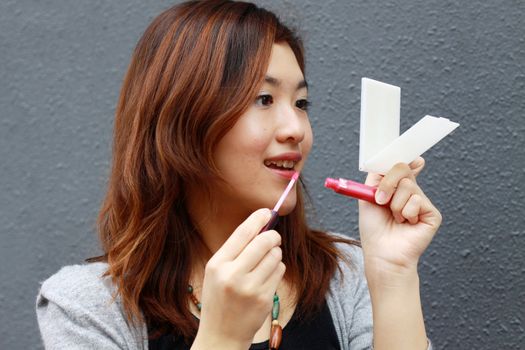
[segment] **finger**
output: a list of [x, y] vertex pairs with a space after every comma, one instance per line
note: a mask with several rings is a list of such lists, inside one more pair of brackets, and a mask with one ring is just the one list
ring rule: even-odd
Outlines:
[[234, 261], [239, 265], [238, 269], [243, 272], [247, 273], [253, 270], [261, 261], [273, 249], [280, 246], [281, 242], [281, 236], [274, 229], [269, 231], [265, 231], [256, 236], [245, 248]]
[[376, 187], [377, 187], [383, 178], [383, 176], [379, 174], [373, 173], [368, 173], [368, 174], [365, 181], [365, 185]]
[[406, 218], [403, 216], [402, 212], [410, 198], [415, 193], [414, 185], [413, 181], [407, 178], [403, 178], [399, 183], [397, 188], [394, 193], [390, 202], [390, 208], [393, 216], [396, 222], [400, 223], [404, 222]]
[[255, 285], [260, 286], [266, 283], [266, 282], [272, 275], [276, 273], [276, 270], [282, 261], [282, 251], [280, 247], [274, 247], [268, 252], [254, 269], [250, 271], [249, 276], [253, 281]]
[[262, 284], [261, 288], [265, 290], [269, 290], [272, 294], [276, 291], [285, 274], [286, 268], [286, 267], [283, 262], [279, 262], [274, 272], [267, 278], [266, 282]]
[[421, 196], [417, 194], [413, 194], [406, 203], [406, 204], [402, 210], [401, 214], [403, 218], [407, 219], [410, 224], [417, 224], [419, 221], [419, 215], [421, 211], [422, 200]]
[[432, 227], [436, 230], [440, 225], [442, 221], [442, 217], [439, 211], [431, 202], [428, 198], [421, 194], [422, 200], [419, 213], [419, 221], [424, 223]]
[[[409, 165], [410, 169], [411, 169], [414, 176], [417, 177], [419, 174], [423, 169], [425, 165], [425, 161], [423, 157], [419, 157], [412, 161]], [[377, 187], [383, 178], [383, 175], [378, 174], [374, 173], [368, 173], [365, 183], [366, 185], [373, 186]]]
[[420, 157], [417, 158], [409, 164], [409, 166], [412, 171], [414, 176], [417, 177], [419, 174], [423, 169], [425, 165], [425, 161], [424, 158]]
[[253, 213], [240, 225], [234, 231], [222, 246], [212, 257], [208, 263], [219, 261], [232, 261], [239, 255], [250, 241], [259, 233], [262, 228], [271, 218], [271, 211], [268, 209], [259, 209]]
[[393, 194], [398, 186], [401, 179], [406, 178], [416, 180], [410, 168], [407, 164], [402, 163], [398, 163], [385, 175], [379, 184], [376, 192], [375, 199], [378, 204], [384, 204], [388, 203], [391, 199]]

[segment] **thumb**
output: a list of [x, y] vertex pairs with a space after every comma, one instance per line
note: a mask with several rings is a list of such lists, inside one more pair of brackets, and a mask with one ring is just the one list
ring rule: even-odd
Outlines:
[[417, 158], [409, 164], [410, 169], [411, 169], [416, 178], [423, 169], [425, 165], [425, 161], [424, 158], [420, 157]]

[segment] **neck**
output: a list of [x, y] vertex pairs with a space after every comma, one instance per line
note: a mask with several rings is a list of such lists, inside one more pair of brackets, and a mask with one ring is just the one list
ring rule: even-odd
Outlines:
[[224, 243], [234, 231], [250, 214], [245, 208], [241, 209], [237, 206], [222, 202], [215, 205], [209, 200], [203, 200], [201, 196], [188, 196], [187, 204], [190, 217], [199, 232], [205, 246], [203, 252], [198, 253], [200, 258], [206, 261], [221, 248]]
[[239, 209], [226, 204], [214, 205], [208, 200], [201, 200], [205, 197], [192, 196], [188, 196], [186, 201], [188, 212], [193, 223], [197, 229], [202, 240], [202, 244], [197, 252], [192, 252], [193, 256], [193, 263], [190, 281], [194, 288], [196, 295], [200, 295], [203, 280], [205, 267], [209, 259], [219, 250], [234, 231], [249, 215], [249, 213], [239, 211]]

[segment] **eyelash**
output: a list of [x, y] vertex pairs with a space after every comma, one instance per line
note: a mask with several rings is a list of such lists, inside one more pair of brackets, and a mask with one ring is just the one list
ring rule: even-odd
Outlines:
[[268, 106], [273, 103], [273, 96], [272, 96], [268, 94], [263, 94], [256, 97], [256, 104], [259, 106]]
[[296, 107], [297, 107], [305, 111], [308, 111], [311, 105], [311, 102], [306, 99], [301, 99], [297, 101], [296, 102]]
[[[256, 104], [259, 106], [264, 106], [266, 107], [273, 103], [273, 96], [268, 94], [262, 94], [264, 95], [259, 95], [256, 99]], [[295, 106], [300, 109], [304, 111], [308, 111], [309, 107], [311, 106], [311, 102], [310, 102], [306, 99], [300, 99], [296, 101]]]

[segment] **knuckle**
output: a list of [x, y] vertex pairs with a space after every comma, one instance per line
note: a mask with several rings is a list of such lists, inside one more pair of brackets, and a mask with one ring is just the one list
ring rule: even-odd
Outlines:
[[392, 177], [393, 176], [387, 176], [389, 177], [384, 177], [382, 181], [381, 182], [382, 185], [388, 187], [392, 188], [396, 187], [397, 184]]
[[412, 179], [405, 177], [399, 181], [399, 187], [401, 187], [412, 188], [414, 185], [414, 181]]
[[260, 239], [261, 240], [264, 247], [268, 249], [277, 245], [280, 245], [281, 240], [281, 236], [274, 230], [270, 230], [270, 231], [263, 232], [263, 233], [259, 235]]
[[422, 203], [422, 199], [421, 195], [417, 194], [413, 194], [411, 199], [413, 204], [416, 205], [420, 205]]
[[256, 305], [261, 308], [266, 308], [264, 307], [268, 306], [271, 301], [271, 300], [264, 295], [259, 294], [254, 298], [255, 300]]
[[238, 284], [231, 274], [226, 272], [214, 274], [211, 278], [218, 291], [225, 294], [227, 296], [235, 296], [238, 292]]
[[257, 219], [266, 223], [270, 220], [271, 216], [271, 213], [269, 209], [265, 208], [264, 208], [256, 211], [257, 215]]
[[248, 224], [243, 223], [234, 230], [234, 234], [239, 237], [243, 237], [241, 238], [244, 239], [244, 237], [248, 237], [251, 235], [251, 231], [249, 226], [246, 225]]
[[272, 236], [271, 231], [266, 231], [265, 234], [260, 237], [261, 243], [264, 249], [268, 250], [272, 248], [274, 245], [275, 240]]
[[393, 190], [396, 186], [397, 185], [392, 179], [388, 178], [385, 177], [381, 182], [380, 186], [382, 190]]
[[276, 258], [277, 260], [281, 260], [282, 258], [282, 251], [280, 247], [274, 247], [270, 252], [272, 256]]
[[402, 216], [408, 219], [412, 219], [416, 217], [417, 215], [418, 214], [408, 208], [405, 208], [402, 212]]
[[282, 242], [282, 237], [277, 231], [273, 230], [270, 231], [274, 240], [274, 245], [280, 245]]
[[270, 215], [269, 210], [270, 209], [264, 208], [260, 208], [262, 209], [258, 209], [252, 214], [257, 217], [263, 219]]
[[280, 262], [278, 266], [279, 271], [283, 276], [286, 270], [286, 265], [282, 262]]
[[395, 216], [400, 217], [402, 214], [402, 208], [391, 208], [392, 215]]
[[239, 300], [247, 301], [251, 302], [253, 298], [253, 291], [246, 285], [241, 286], [243, 287], [238, 287], [235, 292], [235, 297], [241, 299]]
[[212, 259], [210, 259], [205, 266], [205, 273], [208, 274], [215, 274], [219, 269], [218, 264]]
[[224, 291], [227, 295], [233, 295], [237, 293], [236, 283], [234, 283], [234, 281], [228, 278], [223, 278], [221, 282], [222, 282], [222, 287]]
[[406, 172], [410, 171], [410, 169], [409, 165], [405, 163], [399, 162], [400, 163], [396, 163], [393, 167], [393, 169], [400, 171], [402, 171]]
[[413, 213], [414, 209], [414, 207], [408, 203], [402, 208], [401, 207], [400, 213], [403, 215], [411, 215]]
[[424, 167], [425, 163], [425, 161], [423, 157], [420, 156], [408, 164], [409, 166], [412, 170], [416, 170], [416, 169], [420, 168], [420, 169]]
[[402, 211], [403, 207], [401, 204], [395, 201], [392, 201], [390, 205], [390, 208], [393, 213], [398, 213]]

